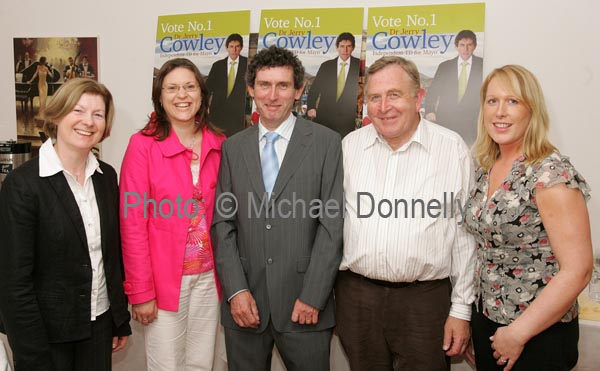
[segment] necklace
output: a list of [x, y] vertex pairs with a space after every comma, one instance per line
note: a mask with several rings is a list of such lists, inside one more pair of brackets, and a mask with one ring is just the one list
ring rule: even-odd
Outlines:
[[194, 148], [196, 144], [196, 135], [195, 133], [190, 144], [187, 148], [192, 151], [192, 161], [197, 161], [199, 160], [199, 156], [197, 152], [194, 149]]

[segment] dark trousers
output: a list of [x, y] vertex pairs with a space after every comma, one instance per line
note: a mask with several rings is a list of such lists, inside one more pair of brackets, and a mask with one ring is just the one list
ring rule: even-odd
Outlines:
[[399, 370], [422, 371], [442, 371], [450, 369], [450, 360], [442, 349], [443, 343], [444, 326], [449, 313], [451, 287], [448, 279], [433, 281], [416, 282], [402, 287], [389, 287], [348, 271], [341, 271], [338, 275], [335, 288], [336, 308], [336, 329], [353, 371], [378, 371]]
[[[578, 357], [578, 350], [577, 346], [579, 335], [578, 319], [576, 318], [568, 323], [557, 323], [531, 339], [525, 346], [523, 351], [512, 370], [517, 371], [567, 371], [575, 367]], [[477, 370], [482, 371], [500, 371], [505, 366], [498, 366], [493, 356], [490, 338], [501, 325], [490, 320], [481, 313], [478, 313], [474, 305], [471, 323]]]
[[294, 332], [281, 333], [274, 328], [270, 320], [267, 328], [261, 333], [257, 333], [233, 329], [225, 328], [225, 339], [228, 358], [228, 370], [233, 371], [263, 371], [270, 370], [273, 346], [276, 346], [288, 371], [328, 371], [330, 367], [330, 345], [332, 334], [332, 328], [320, 331]]
[[91, 323], [92, 329], [92, 334], [90, 338], [78, 341], [63, 343], [50, 344], [52, 358], [54, 365], [54, 369], [62, 371], [110, 371], [112, 368], [112, 316], [109, 309], [108, 311], [99, 316]]

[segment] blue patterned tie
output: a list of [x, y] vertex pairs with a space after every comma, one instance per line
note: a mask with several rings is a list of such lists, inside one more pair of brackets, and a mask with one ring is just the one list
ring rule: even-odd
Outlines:
[[277, 132], [269, 132], [265, 134], [266, 142], [263, 149], [261, 161], [263, 181], [264, 181], [265, 190], [270, 198], [279, 170], [279, 164], [274, 145], [275, 141], [281, 137]]

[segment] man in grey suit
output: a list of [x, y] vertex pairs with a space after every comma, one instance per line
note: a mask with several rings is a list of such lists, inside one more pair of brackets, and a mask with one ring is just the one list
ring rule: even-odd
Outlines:
[[259, 52], [248, 66], [247, 81], [249, 94], [253, 97], [260, 116], [259, 124], [236, 134], [224, 142], [217, 191], [216, 211], [211, 231], [218, 275], [223, 289], [222, 320], [225, 330], [229, 370], [264, 370], [270, 368], [272, 349], [276, 345], [288, 370], [329, 370], [329, 353], [332, 330], [335, 324], [333, 286], [342, 254], [342, 192], [343, 173], [340, 135], [325, 127], [293, 116], [292, 107], [303, 91], [304, 70], [299, 59], [288, 50], [273, 46]]

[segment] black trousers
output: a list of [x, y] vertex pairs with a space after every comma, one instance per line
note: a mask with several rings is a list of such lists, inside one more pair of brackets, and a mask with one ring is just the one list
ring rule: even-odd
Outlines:
[[450, 370], [450, 358], [446, 356], [442, 348], [443, 344], [444, 326], [449, 314], [451, 286], [449, 279], [417, 282], [401, 287], [386, 286], [385, 282], [370, 280], [349, 271], [341, 271], [338, 275], [335, 288], [336, 302], [336, 329], [353, 371], [384, 371], [399, 370], [422, 371], [441, 371]]
[[97, 317], [96, 320], [91, 322], [92, 330], [92, 336], [88, 339], [72, 342], [62, 343], [50, 344], [53, 363], [56, 370], [65, 371], [110, 371], [112, 368], [112, 316], [110, 310]]
[[[579, 324], [576, 318], [568, 323], [558, 322], [533, 338], [526, 344], [522, 353], [512, 369], [514, 371], [568, 371], [575, 367], [578, 357]], [[498, 366], [493, 356], [493, 352], [489, 338], [494, 334], [499, 327], [506, 326], [491, 321], [481, 313], [478, 313], [474, 305], [471, 323], [473, 344], [475, 352], [477, 371], [501, 371], [505, 366]]]

